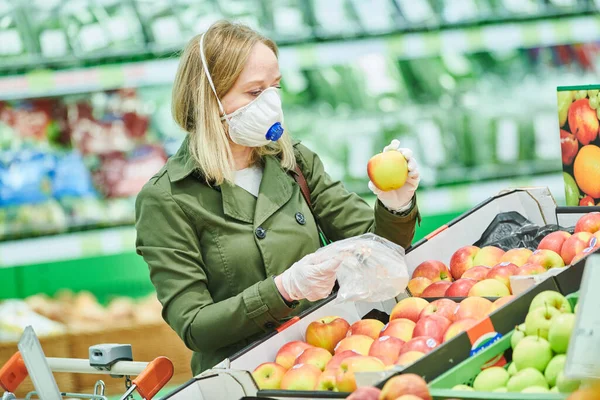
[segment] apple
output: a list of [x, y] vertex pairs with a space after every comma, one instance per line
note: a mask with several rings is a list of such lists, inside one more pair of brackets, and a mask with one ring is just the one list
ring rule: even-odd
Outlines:
[[325, 369], [333, 369], [337, 370], [341, 364], [344, 359], [351, 357], [359, 356], [360, 354], [352, 350], [347, 350], [338, 353], [334, 355], [330, 361], [328, 363]]
[[410, 394], [422, 400], [432, 400], [426, 381], [416, 374], [401, 374], [393, 377], [387, 381], [383, 387], [380, 400], [395, 400], [404, 395]]
[[548, 340], [553, 351], [558, 354], [563, 354], [567, 352], [570, 340], [575, 324], [576, 318], [574, 314], [561, 314], [552, 319], [548, 333]]
[[337, 389], [341, 392], [353, 392], [357, 387], [355, 379], [355, 372], [371, 372], [382, 371], [386, 368], [382, 361], [375, 357], [363, 356], [358, 356], [345, 359], [341, 364], [336, 373], [336, 383]]
[[387, 324], [384, 327], [380, 333], [380, 337], [385, 336], [390, 336], [395, 337], [406, 342], [413, 338], [413, 333], [416, 323], [409, 319], [401, 318], [392, 320]]
[[547, 387], [539, 386], [532, 386], [522, 390], [521, 393], [548, 393], [550, 392], [548, 388]]
[[486, 266], [491, 267], [498, 264], [505, 253], [505, 251], [497, 247], [493, 246], [487, 246], [480, 249], [480, 250], [476, 255], [474, 261], [474, 265], [482, 265]]
[[364, 387], [358, 387], [351, 395], [347, 397], [347, 400], [378, 400], [381, 394], [381, 390], [375, 387], [366, 386]]
[[460, 384], [453, 387], [452, 390], [463, 391], [473, 391], [475, 390], [471, 387], [467, 385], [461, 384]]
[[530, 311], [527, 315], [525, 320], [526, 328], [526, 336], [538, 336], [545, 339], [548, 339], [548, 334], [553, 318], [562, 314], [556, 309], [547, 305], [547, 307], [541, 307]]
[[448, 288], [452, 283], [448, 281], [439, 281], [433, 283], [429, 286], [422, 292], [421, 297], [425, 298], [430, 297], [444, 297], [445, 293]]
[[371, 346], [368, 355], [379, 359], [386, 365], [392, 365], [396, 362], [399, 357], [401, 349], [406, 342], [395, 337], [389, 336], [382, 336], [375, 340]]
[[511, 346], [513, 350], [514, 350], [516, 346], [522, 339], [526, 337], [526, 327], [525, 323], [522, 324], [516, 327], [511, 337]]
[[518, 370], [517, 369], [516, 364], [515, 364], [511, 362], [508, 368], [507, 367], [507, 371], [511, 377], [517, 374]]
[[516, 275], [519, 270], [518, 266], [509, 262], [503, 262], [492, 267], [485, 279], [495, 279], [502, 283], [510, 290], [510, 276]]
[[451, 276], [450, 271], [446, 265], [440, 261], [434, 260], [429, 260], [423, 262], [416, 267], [412, 274], [412, 278], [423, 277], [428, 279], [434, 282], [442, 280], [450, 281], [452, 280]]
[[539, 386], [548, 388], [548, 385], [543, 374], [538, 370], [534, 368], [524, 368], [519, 370], [516, 374], [509, 379], [507, 383], [507, 388], [509, 392], [520, 392], [528, 387]]
[[390, 317], [390, 321], [396, 319], [400, 318], [404, 319], [408, 319], [416, 323], [418, 319], [421, 311], [430, 303], [424, 299], [415, 297], [409, 297], [399, 301], [393, 308]]
[[503, 283], [495, 279], [485, 279], [478, 282], [470, 289], [468, 296], [500, 297], [507, 296], [511, 294], [509, 288]]
[[564, 370], [566, 362], [566, 355], [562, 354], [554, 356], [546, 368], [544, 373], [546, 380], [551, 387], [556, 386], [556, 381], [559, 373]]
[[446, 291], [445, 296], [448, 297], [467, 297], [470, 289], [477, 283], [477, 280], [465, 278], [460, 278], [451, 284]]
[[527, 261], [527, 259], [532, 255], [532, 251], [526, 248], [518, 248], [514, 249], [509, 249], [501, 258], [499, 264], [501, 264], [504, 262], [509, 262], [518, 266], [519, 267], [523, 266]]
[[486, 369], [485, 369], [478, 374], [473, 383], [473, 389], [476, 391], [486, 392], [490, 392], [496, 389], [506, 386], [510, 377], [507, 371], [502, 367], [491, 367]]
[[478, 246], [466, 246], [457, 250], [452, 256], [450, 262], [450, 270], [454, 279], [460, 279], [465, 272], [478, 264], [474, 264], [474, 260], [476, 256], [480, 250]]
[[547, 272], [546, 268], [538, 264], [527, 263], [521, 267], [517, 275], [521, 276], [541, 274]]
[[586, 232], [579, 232], [574, 234], [565, 241], [561, 250], [561, 257], [563, 258], [565, 265], [570, 265], [574, 257], [588, 247], [593, 234]]
[[311, 390], [315, 389], [319, 380], [322, 371], [314, 365], [302, 364], [297, 364], [286, 372], [282, 379], [280, 387], [283, 390]]
[[293, 341], [287, 343], [280, 348], [276, 356], [275, 362], [283, 367], [287, 370], [291, 368], [294, 364], [296, 359], [305, 349], [313, 347], [311, 345], [301, 341]]
[[563, 371], [559, 371], [556, 381], [556, 385], [560, 393], [571, 393], [579, 389], [581, 382], [578, 380], [574, 380], [566, 378]]
[[598, 245], [600, 245], [600, 240], [598, 240], [594, 237], [591, 241], [590, 244], [596, 240], [597, 240], [595, 247], [589, 247], [585, 249], [574, 257], [571, 262], [571, 266], [575, 264], [584, 258], [593, 253], [598, 249]]
[[498, 393], [507, 393], [508, 391], [509, 390], [505, 387], [500, 387], [502, 388], [498, 388], [493, 391], [493, 392]]
[[588, 207], [592, 206], [596, 206], [595, 205], [594, 199], [591, 196], [587, 195], [580, 200], [579, 205], [580, 206]]
[[419, 397], [411, 394], [406, 394], [408, 395], [403, 395], [397, 398], [396, 400], [423, 400]]
[[333, 353], [335, 346], [347, 335], [350, 325], [347, 321], [342, 318], [335, 316], [327, 316], [311, 322], [306, 329], [305, 337], [307, 343], [313, 346], [323, 348]]
[[404, 185], [408, 176], [408, 167], [406, 159], [401, 152], [395, 151], [385, 151], [372, 157], [368, 162], [367, 167], [367, 171], [369, 178], [378, 189], [385, 192], [398, 189]]
[[549, 363], [553, 356], [553, 355], [550, 345], [546, 339], [534, 336], [527, 336], [518, 343], [513, 351], [513, 361], [519, 371], [528, 368], [534, 368], [539, 371], [543, 372]]
[[514, 300], [517, 297], [513, 295], [509, 295], [509, 296], [502, 297], [494, 301], [490, 312], [496, 311], [497, 309], [502, 308], [505, 304], [509, 303]]
[[284, 367], [276, 363], [272, 362], [268, 362], [259, 365], [252, 373], [252, 376], [256, 383], [259, 388], [263, 390], [272, 389], [280, 389], [281, 382], [283, 377], [287, 371]]
[[537, 249], [542, 250], [549, 250], [553, 251], [560, 255], [562, 247], [564, 243], [571, 235], [570, 233], [563, 231], [555, 231], [545, 236], [540, 242]]
[[472, 279], [476, 281], [479, 281], [484, 280], [491, 268], [490, 267], [482, 266], [476, 266], [466, 271], [461, 277], [463, 279]]
[[544, 249], [540, 250], [536, 250], [528, 260], [528, 263], [541, 265], [547, 269], [554, 268], [564, 267], [564, 262], [561, 256], [557, 253], [551, 250]]
[[563, 295], [558, 292], [550, 290], [547, 290], [542, 292], [535, 296], [530, 305], [529, 312], [537, 308], [544, 307], [548, 306], [553, 307], [563, 313], [571, 313], [572, 311], [571, 306], [568, 300]]
[[345, 338], [340, 341], [336, 346], [334, 350], [336, 355], [337, 354], [347, 350], [352, 350], [364, 356], [368, 355], [370, 347], [374, 341], [371, 337], [364, 335], [353, 335]]
[[582, 232], [586, 232], [594, 234], [600, 230], [600, 212], [593, 212], [586, 214], [579, 219], [575, 226], [575, 233]]
[[579, 144], [576, 137], [572, 134], [562, 129], [560, 131], [560, 137], [562, 160], [563, 165], [572, 165], [573, 161], [579, 150]]
[[337, 373], [337, 369], [326, 368], [321, 374], [316, 385], [315, 390], [323, 391], [327, 391], [338, 392], [336, 378]]
[[492, 308], [492, 303], [490, 300], [480, 297], [468, 297], [461, 302], [457, 311], [456, 316], [456, 320], [473, 319], [479, 321], [485, 317], [489, 314]]
[[426, 354], [428, 353], [439, 345], [438, 341], [431, 337], [422, 336], [420, 337], [415, 337], [409, 341], [405, 343], [402, 349], [400, 354], [402, 355], [411, 351], [415, 351], [420, 352]]
[[431, 315], [420, 319], [417, 323], [414, 329], [413, 335], [418, 337], [419, 336], [428, 336], [433, 338], [439, 343], [443, 343], [444, 334], [451, 324], [450, 320], [442, 316], [438, 315]]
[[432, 281], [427, 278], [423, 277], [417, 277], [411, 279], [408, 283], [407, 287], [411, 295], [415, 297], [420, 297], [425, 289], [432, 284]]
[[298, 357], [295, 362], [295, 364], [308, 364], [313, 365], [317, 367], [323, 371], [328, 363], [332, 358], [332, 354], [328, 350], [321, 348], [317, 347], [313, 347], [304, 350]]
[[472, 327], [478, 323], [478, 321], [474, 319], [464, 319], [457, 321], [450, 325], [446, 331], [444, 335], [443, 342], [447, 342], [448, 341], [459, 334], [467, 330]]
[[595, 110], [590, 107], [588, 98], [581, 98], [570, 105], [568, 113], [568, 123], [571, 133], [573, 133], [581, 144], [585, 146], [597, 139], [599, 127], [599, 121]]
[[378, 320], [374, 319], [363, 319], [365, 320], [360, 320], [351, 325], [348, 331], [347, 335], [349, 336], [358, 334], [368, 336], [374, 339], [378, 339], [380, 332], [384, 327], [384, 323]]
[[446, 318], [451, 321], [453, 321], [455, 317], [456, 309], [458, 308], [458, 304], [453, 300], [443, 298], [445, 299], [439, 299], [432, 302], [426, 307], [422, 310], [419, 316], [419, 320], [431, 315], [437, 315], [442, 316]]
[[425, 355], [425, 353], [418, 351], [408, 351], [408, 352], [401, 354], [396, 361], [396, 365], [402, 366], [406, 366], [411, 364], [415, 362]]

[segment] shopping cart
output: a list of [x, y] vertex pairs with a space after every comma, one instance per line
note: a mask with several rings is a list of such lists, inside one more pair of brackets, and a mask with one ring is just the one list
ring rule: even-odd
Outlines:
[[[150, 362], [134, 362], [132, 358], [131, 346], [120, 344], [103, 344], [90, 347], [89, 359], [57, 358], [46, 358], [34, 330], [27, 326], [18, 344], [18, 350], [0, 369], [0, 388], [5, 391], [1, 400], [17, 400], [13, 393], [28, 375], [32, 380], [35, 390], [26, 395], [26, 400], [36, 397], [42, 400], [60, 400], [66, 397], [99, 400], [108, 400], [104, 392], [105, 385], [101, 380], [96, 383], [93, 394], [74, 393], [60, 392], [52, 372], [102, 374], [124, 378], [126, 383], [126, 390], [120, 400], [131, 399], [135, 391], [144, 399], [150, 400], [166, 385], [173, 375], [174, 369], [172, 362], [167, 357], [159, 357]], [[131, 380], [132, 375], [136, 378]]]

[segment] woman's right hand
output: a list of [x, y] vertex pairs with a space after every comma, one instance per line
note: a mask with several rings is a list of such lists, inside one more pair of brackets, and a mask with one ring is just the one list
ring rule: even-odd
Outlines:
[[314, 254], [310, 254], [295, 263], [287, 270], [275, 278], [275, 282], [278, 289], [282, 296], [288, 301], [306, 299], [310, 301], [314, 301], [322, 299], [328, 296], [331, 292], [335, 283], [337, 270], [341, 263], [341, 259], [336, 257], [322, 261], [317, 258]]

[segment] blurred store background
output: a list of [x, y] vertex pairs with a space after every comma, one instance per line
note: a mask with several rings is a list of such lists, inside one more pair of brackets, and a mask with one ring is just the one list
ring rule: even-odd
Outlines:
[[[275, 39], [280, 46], [286, 123], [290, 132], [320, 154], [330, 174], [372, 202], [367, 187], [366, 162], [394, 137], [414, 150], [423, 169], [419, 201], [423, 216], [419, 238], [488, 197], [509, 186], [548, 185], [559, 202], [564, 200], [556, 100], [556, 86], [598, 83], [600, 63], [600, 0], [50, 0], [0, 0], [0, 282], [0, 300], [43, 294], [55, 296], [60, 289], [67, 304], [83, 289], [104, 305], [115, 296], [138, 298], [152, 292], [145, 264], [134, 252], [134, 198], [141, 187], [178, 147], [184, 135], [170, 117], [170, 91], [178, 61], [177, 54], [191, 36], [204, 30], [214, 21], [224, 18], [243, 22]], [[51, 302], [42, 296], [44, 308]]]

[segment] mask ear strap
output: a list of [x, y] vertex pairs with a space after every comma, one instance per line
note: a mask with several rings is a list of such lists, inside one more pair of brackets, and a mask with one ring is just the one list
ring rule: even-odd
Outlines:
[[224, 109], [219, 99], [213, 82], [208, 68], [207, 62], [205, 57], [203, 44], [204, 40], [205, 33], [204, 32], [201, 36], [200, 41], [200, 54], [202, 62], [202, 63], [206, 76], [218, 103], [219, 108], [222, 115], [226, 115], [224, 111]]

